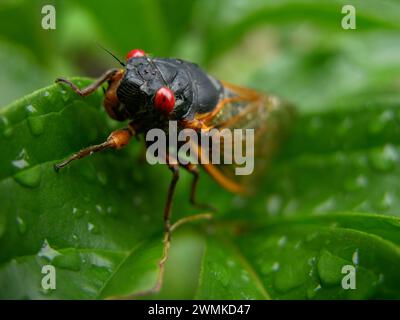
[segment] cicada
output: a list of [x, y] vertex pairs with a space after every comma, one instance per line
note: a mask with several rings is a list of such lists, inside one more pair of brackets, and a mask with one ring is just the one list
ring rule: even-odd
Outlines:
[[[156, 58], [148, 56], [143, 50], [134, 49], [127, 54], [125, 63], [121, 61], [114, 55], [108, 51], [123, 67], [108, 70], [88, 87], [81, 89], [69, 80], [62, 78], [55, 80], [70, 86], [74, 92], [83, 97], [92, 94], [105, 83], [109, 84], [104, 91], [103, 106], [110, 117], [117, 121], [129, 121], [127, 127], [112, 132], [105, 142], [83, 149], [54, 167], [57, 171], [73, 161], [107, 149], [120, 149], [128, 145], [133, 136], [146, 135], [151, 129], [158, 128], [167, 131], [169, 121], [177, 121], [178, 130], [192, 129], [198, 132], [208, 131], [212, 129], [244, 129], [249, 128], [254, 130], [254, 160], [256, 169], [252, 176], [257, 175], [257, 171], [268, 167], [271, 157], [285, 133], [288, 131], [293, 113], [292, 107], [277, 97], [221, 81], [206, 73], [196, 64], [176, 58]], [[198, 165], [193, 163], [183, 163], [167, 150], [163, 156], [166, 164], [173, 174], [167, 194], [164, 212], [165, 241], [164, 256], [160, 264], [161, 269], [159, 279], [156, 285], [151, 291], [159, 290], [162, 280], [163, 266], [166, 260], [172, 231], [174, 227], [171, 223], [171, 211], [174, 191], [179, 178], [180, 167], [193, 175], [190, 197], [190, 201], [193, 205], [204, 207], [196, 198], [196, 189], [199, 178]], [[249, 190], [245, 180], [250, 177], [235, 175], [235, 162], [215, 164], [209, 161], [209, 150], [204, 150], [199, 143], [194, 148], [198, 157], [198, 162], [213, 179], [224, 188], [234, 193], [244, 193]], [[222, 153], [231, 152], [235, 144], [244, 144], [243, 140], [232, 140], [232, 145], [221, 144]]]

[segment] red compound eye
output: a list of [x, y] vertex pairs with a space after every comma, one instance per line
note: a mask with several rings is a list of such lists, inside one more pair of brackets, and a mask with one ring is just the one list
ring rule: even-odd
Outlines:
[[175, 99], [174, 94], [170, 88], [166, 87], [162, 87], [156, 92], [154, 100], [154, 106], [159, 110], [164, 113], [170, 113], [173, 109], [175, 105]]
[[141, 57], [145, 56], [145, 52], [143, 50], [139, 49], [134, 49], [130, 51], [129, 51], [127, 55], [126, 56], [126, 60], [128, 60], [135, 57]]

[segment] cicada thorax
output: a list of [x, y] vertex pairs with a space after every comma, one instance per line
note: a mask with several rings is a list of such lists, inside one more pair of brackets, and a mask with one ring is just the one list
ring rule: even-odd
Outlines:
[[[209, 164], [204, 165], [204, 161], [200, 162], [207, 171], [223, 186], [231, 191], [239, 193], [249, 191], [251, 186], [255, 186], [254, 180], [267, 170], [282, 140], [287, 136], [293, 116], [293, 110], [291, 106], [274, 96], [261, 93], [257, 91], [221, 82], [224, 88], [218, 103], [213, 111], [205, 114], [197, 115], [196, 120], [201, 121], [206, 130], [217, 129], [222, 135], [212, 135], [215, 141], [219, 139], [219, 144], [220, 164], [215, 164], [211, 160]], [[238, 174], [237, 169], [245, 165], [244, 161], [253, 161], [253, 171], [249, 174]], [[213, 150], [199, 150], [201, 157], [211, 159]], [[224, 159], [232, 160], [232, 163], [227, 163]], [[232, 133], [230, 140], [228, 131]], [[253, 134], [253, 139], [248, 136]], [[238, 158], [238, 152], [242, 157]]]

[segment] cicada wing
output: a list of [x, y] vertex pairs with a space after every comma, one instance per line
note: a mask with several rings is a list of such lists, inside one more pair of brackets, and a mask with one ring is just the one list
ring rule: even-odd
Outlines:
[[[198, 115], [198, 119], [203, 121], [206, 126], [217, 129], [221, 132], [227, 132], [224, 128], [232, 132], [230, 143], [226, 143], [224, 134], [219, 143], [211, 145], [219, 147], [220, 163], [216, 165], [214, 161], [209, 164], [203, 164], [205, 153], [204, 149], [200, 151], [200, 162], [209, 174], [225, 188], [233, 192], [239, 192], [251, 191], [251, 186], [255, 186], [254, 178], [259, 177], [270, 166], [272, 158], [282, 141], [289, 133], [294, 113], [292, 106], [284, 102], [275, 96], [263, 94], [253, 90], [236, 86], [223, 82], [224, 88], [224, 95], [214, 111], [208, 114]], [[212, 159], [214, 151], [209, 147], [208, 154], [208, 159]], [[226, 163], [225, 159], [231, 159], [233, 163]], [[215, 135], [214, 140], [219, 138]]]

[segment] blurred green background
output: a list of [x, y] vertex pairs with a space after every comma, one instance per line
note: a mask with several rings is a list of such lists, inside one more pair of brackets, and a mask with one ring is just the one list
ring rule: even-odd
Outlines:
[[[292, 102], [297, 106], [300, 113], [319, 111], [343, 105], [348, 107], [360, 100], [365, 101], [382, 96], [389, 98], [400, 89], [400, 6], [398, 1], [382, 1], [362, 0], [357, 1], [257, 0], [248, 1], [242, 0], [145, 0], [125, 1], [93, 0], [79, 1], [1, 0], [0, 8], [0, 106], [4, 106], [16, 99], [34, 90], [51, 84], [57, 76], [83, 76], [96, 77], [106, 69], [117, 65], [113, 59], [98, 47], [97, 42], [109, 49], [122, 59], [130, 49], [141, 48], [155, 56], [171, 56], [189, 60], [197, 63], [214, 76], [238, 84], [277, 94]], [[174, 243], [169, 269], [176, 271], [167, 273], [167, 291], [157, 297], [191, 297], [195, 287], [203, 241], [195, 232], [181, 232]], [[357, 10], [357, 30], [343, 30], [341, 26], [343, 4], [353, 4]], [[53, 4], [56, 8], [56, 30], [42, 30], [41, 25], [41, 7], [46, 4]], [[187, 262], [189, 252], [192, 258]]]
[[[226, 0], [180, 1], [176, 0], [94, 1], [45, 1], [3, 0], [0, 4], [0, 105], [5, 105], [18, 97], [52, 82], [58, 76], [96, 76], [116, 63], [95, 44], [99, 43], [122, 57], [132, 48], [141, 48], [155, 56], [174, 56], [196, 62], [217, 77], [266, 91], [279, 93], [305, 110], [329, 107], [338, 100], [368, 92], [399, 88], [400, 51], [399, 30], [399, 6], [397, 1], [351, 1], [357, 11], [357, 30], [345, 30], [341, 29], [342, 6], [349, 1], [328, 0], [322, 1], [298, 0]], [[42, 30], [41, 25], [41, 7], [46, 4], [53, 4], [56, 8], [56, 30]]]

